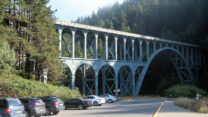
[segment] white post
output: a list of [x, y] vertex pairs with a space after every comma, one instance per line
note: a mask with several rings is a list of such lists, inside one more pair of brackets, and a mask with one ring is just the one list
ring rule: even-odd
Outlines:
[[147, 50], [146, 48], [147, 54], [147, 62], [149, 58], [149, 41], [146, 41], [146, 46]]
[[72, 57], [74, 60], [75, 56], [75, 30], [72, 30]]
[[94, 46], [95, 50], [95, 54], [94, 59], [96, 59], [97, 61], [98, 57], [98, 53], [97, 55], [98, 51], [98, 34], [95, 34], [95, 48]]
[[135, 41], [136, 40], [132, 39], [132, 61], [134, 61], [135, 57], [134, 58], [135, 50], [135, 44], [134, 46]]
[[143, 57], [142, 43], [143, 41], [142, 40], [138, 41], [140, 42], [140, 56], [139, 56], [141, 64], [143, 61], [142, 59]]
[[124, 46], [123, 45], [124, 55], [124, 61], [126, 61], [126, 38], [123, 38]]
[[58, 30], [59, 34], [59, 49], [60, 55], [59, 55], [61, 58], [62, 54], [61, 56], [62, 51], [61, 53], [62, 49], [62, 36], [63, 28], [59, 28]]
[[105, 35], [105, 59], [108, 60], [108, 35]]
[[87, 32], [84, 32], [84, 59], [87, 59]]
[[115, 60], [118, 60], [118, 43], [117, 45], [118, 41], [118, 37], [115, 37]]

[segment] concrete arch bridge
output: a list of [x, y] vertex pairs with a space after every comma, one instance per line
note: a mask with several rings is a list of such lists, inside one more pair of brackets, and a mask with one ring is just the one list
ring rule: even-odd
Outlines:
[[[80, 86], [79, 89], [82, 93], [86, 95], [91, 94], [97, 94], [107, 93], [115, 95], [128, 96], [138, 96], [146, 73], [151, 63], [156, 56], [162, 52], [166, 54], [169, 58], [173, 64], [176, 70], [177, 74], [180, 79], [181, 84], [191, 83], [197, 80], [198, 76], [198, 72], [202, 62], [201, 52], [198, 46], [196, 45], [173, 41], [142, 35], [130, 33], [107, 29], [85, 25], [60, 21], [56, 21], [55, 25], [59, 33], [59, 50], [61, 53], [60, 57], [63, 61], [67, 68], [70, 79], [70, 88], [75, 90], [75, 87]], [[116, 91], [120, 90], [120, 93], [116, 92]]]

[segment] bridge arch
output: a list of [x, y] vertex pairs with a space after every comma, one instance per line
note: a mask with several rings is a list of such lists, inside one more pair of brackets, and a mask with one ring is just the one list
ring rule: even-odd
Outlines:
[[132, 82], [133, 78], [133, 71], [130, 69], [132, 68], [126, 65], [125, 65], [121, 67], [120, 68], [118, 74], [118, 81], [119, 81], [118, 85], [120, 88], [120, 95], [123, 96], [129, 96], [133, 95], [133, 86]]
[[94, 88], [95, 90], [95, 71], [93, 67], [91, 65], [87, 64], [83, 64], [81, 65], [76, 69], [75, 76], [75, 87], [79, 89], [78, 90], [83, 94], [86, 95], [90, 95], [95, 93]]
[[[175, 52], [173, 53], [180, 57], [179, 59], [182, 60], [182, 61], [184, 64], [188, 73], [191, 78], [191, 80], [193, 80], [190, 69], [188, 66], [189, 65], [187, 60], [184, 57], [177, 49], [170, 47], [165, 47], [161, 48], [155, 51], [149, 58], [144, 67], [140, 73], [138, 80], [137, 79], [134, 95], [136, 95], [134, 96], [139, 95], [140, 90], [145, 77], [147, 71], [151, 63], [156, 56], [162, 52], [170, 50], [168, 51]], [[184, 79], [180, 78], [180, 75], [178, 71], [176, 70], [179, 77], [181, 81], [183, 84], [183, 80]], [[175, 67], [177, 67], [176, 65]]]
[[114, 91], [115, 89], [115, 83], [116, 77], [116, 73], [114, 69], [111, 65], [107, 64], [103, 65], [99, 70], [98, 75], [98, 83], [99, 81], [98, 85], [100, 90], [99, 91], [100, 94], [110, 94], [114, 95], [113, 89]]

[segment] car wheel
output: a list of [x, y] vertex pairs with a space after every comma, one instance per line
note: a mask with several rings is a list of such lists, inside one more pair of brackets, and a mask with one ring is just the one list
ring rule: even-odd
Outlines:
[[98, 106], [98, 102], [95, 101], [93, 104], [93, 106]]
[[109, 99], [108, 101], [109, 103], [113, 103], [112, 99]]
[[47, 107], [46, 109], [46, 115], [50, 115], [51, 113], [49, 109]]
[[59, 112], [60, 111], [56, 111], [52, 113], [55, 115], [59, 113]]
[[83, 105], [79, 105], [78, 108], [79, 110], [83, 110], [84, 109]]

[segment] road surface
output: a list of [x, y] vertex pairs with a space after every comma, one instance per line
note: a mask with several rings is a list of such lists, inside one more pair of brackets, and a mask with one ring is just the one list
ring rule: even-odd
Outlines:
[[127, 100], [125, 101], [120, 101], [110, 104], [103, 104], [102, 106], [94, 107], [94, 106], [89, 108], [86, 110], [75, 110], [77, 109], [70, 110], [66, 110], [62, 111], [56, 115], [51, 117], [99, 117], [97, 116], [102, 117], [152, 117], [160, 105], [163, 101], [161, 100]]

